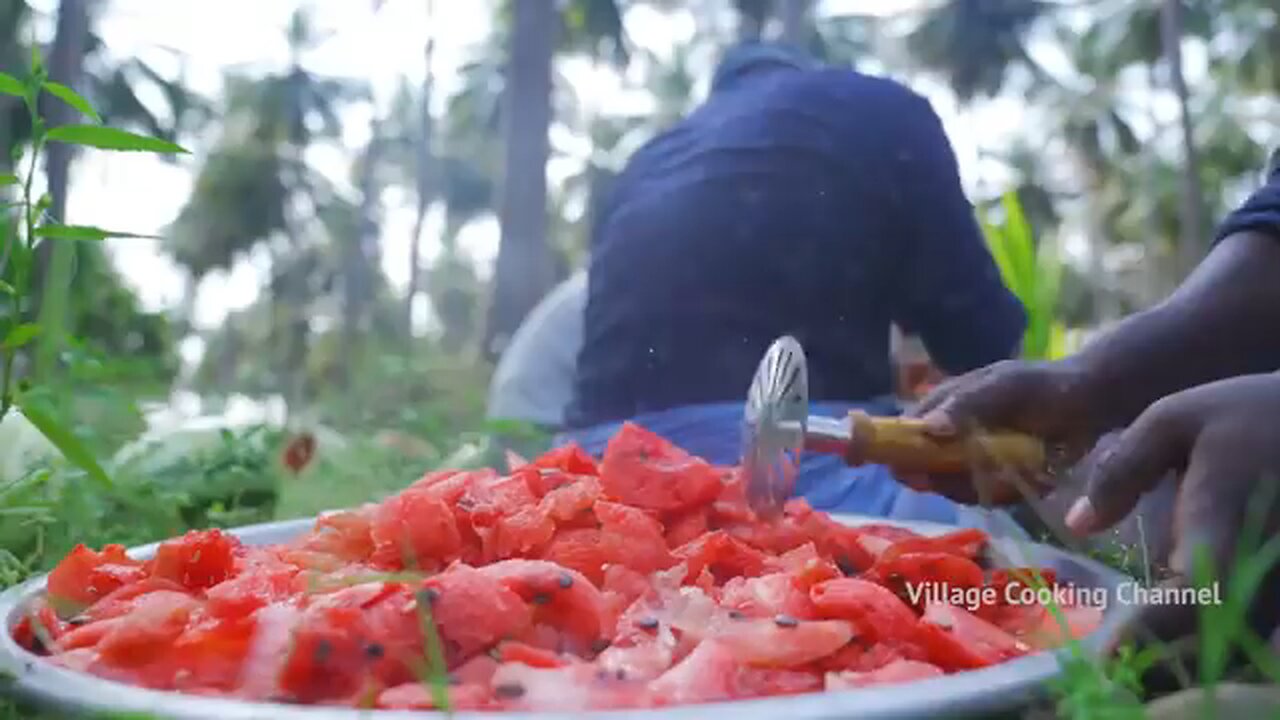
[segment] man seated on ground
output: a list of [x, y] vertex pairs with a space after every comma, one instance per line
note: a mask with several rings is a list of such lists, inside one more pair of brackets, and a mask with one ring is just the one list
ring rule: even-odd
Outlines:
[[904, 334], [895, 324], [892, 329], [891, 342], [891, 358], [895, 371], [897, 397], [900, 403], [908, 406], [914, 405], [946, 377], [929, 356], [927, 349], [918, 336]]
[[[812, 412], [838, 416], [857, 406], [876, 414], [897, 414], [889, 348], [891, 322], [918, 332], [938, 366], [953, 375], [1015, 354], [1025, 327], [1024, 309], [1003, 284], [961, 185], [956, 159], [939, 120], [927, 101], [894, 81], [822, 66], [784, 47], [751, 44], [732, 50], [716, 73], [709, 99], [689, 116], [638, 150], [618, 179], [593, 232], [583, 346], [563, 443], [571, 440], [598, 454], [623, 420], [629, 419], [718, 464], [738, 461], [743, 400], [759, 361], [774, 338], [792, 334], [806, 347]], [[943, 498], [902, 489], [882, 468], [847, 469], [834, 457], [806, 457], [797, 488], [816, 508], [955, 523], [958, 508]]]
[[490, 384], [487, 416], [490, 420], [515, 421], [529, 424], [547, 432], [554, 432], [562, 428], [565, 410], [572, 398], [572, 386], [578, 353], [582, 343], [582, 320], [586, 298], [587, 279], [585, 271], [578, 271], [552, 290], [526, 317], [501, 357]]

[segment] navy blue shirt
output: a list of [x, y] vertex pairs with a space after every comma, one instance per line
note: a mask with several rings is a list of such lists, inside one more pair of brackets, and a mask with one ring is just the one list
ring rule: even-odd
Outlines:
[[1226, 218], [1218, 228], [1217, 239], [1220, 240], [1231, 235], [1247, 231], [1264, 232], [1280, 240], [1280, 163], [1275, 162], [1280, 155], [1279, 150], [1273, 158], [1267, 183], [1261, 188], [1253, 193], [1245, 203]]
[[568, 425], [582, 427], [684, 405], [742, 400], [764, 350], [778, 335], [793, 334], [805, 346], [808, 362], [812, 401], [860, 401], [893, 392], [888, 333], [891, 320], [920, 335], [940, 368], [955, 374], [1015, 355], [1025, 326], [1024, 308], [1002, 283], [960, 182], [956, 160], [939, 119], [926, 100], [893, 81], [835, 69], [773, 72], [716, 95], [683, 121], [638, 150], [620, 176], [593, 232], [584, 335]]

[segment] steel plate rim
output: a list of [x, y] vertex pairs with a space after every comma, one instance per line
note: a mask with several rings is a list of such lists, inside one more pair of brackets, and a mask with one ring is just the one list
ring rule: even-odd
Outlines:
[[[604, 720], [699, 720], [719, 712], [764, 719], [784, 716], [796, 720], [835, 720], [853, 717], [881, 720], [966, 715], [1010, 709], [1040, 693], [1044, 684], [1059, 675], [1062, 650], [1043, 652], [987, 668], [909, 683], [910, 693], [903, 693], [904, 685], [880, 686], [857, 690], [809, 693], [782, 697], [685, 705], [670, 708], [579, 712], [457, 712], [452, 715], [460, 720], [549, 720], [570, 714], [577, 718]], [[205, 697], [139, 688], [58, 667], [18, 647], [10, 633], [26, 604], [44, 590], [48, 575], [41, 575], [0, 593], [0, 676], [10, 675], [10, 685], [4, 690], [42, 706], [82, 714], [141, 712], [178, 720], [363, 720], [382, 718], [443, 718], [446, 714], [434, 711], [363, 710], [325, 706], [295, 706]], [[1119, 583], [1133, 579], [1094, 560], [1039, 543], [995, 537], [991, 541], [1007, 552], [1008, 547], [1075, 563], [1112, 592]], [[227, 530], [249, 544], [271, 544], [301, 533], [314, 525], [315, 517], [258, 524]], [[1100, 628], [1080, 643], [1086, 655], [1094, 658], [1138, 608], [1120, 605], [1107, 613]], [[832, 518], [846, 525], [885, 524], [933, 535], [960, 529], [952, 525], [833, 513]], [[142, 559], [151, 556], [159, 542], [129, 549], [130, 556]]]

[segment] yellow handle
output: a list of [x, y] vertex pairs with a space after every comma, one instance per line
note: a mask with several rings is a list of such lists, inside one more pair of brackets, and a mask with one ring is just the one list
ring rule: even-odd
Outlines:
[[915, 419], [888, 417], [872, 417], [861, 411], [854, 411], [849, 414], [854, 435], [845, 459], [852, 465], [881, 464], [903, 473], [938, 474], [967, 474], [978, 468], [993, 469], [1007, 467], [1038, 471], [1046, 466], [1046, 450], [1042, 441], [1032, 436], [1011, 432], [974, 433], [943, 439], [928, 434], [922, 421]]

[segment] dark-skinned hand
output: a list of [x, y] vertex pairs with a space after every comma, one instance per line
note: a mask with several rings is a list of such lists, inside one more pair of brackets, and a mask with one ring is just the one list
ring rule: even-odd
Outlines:
[[[1170, 470], [1178, 473], [1178, 488], [1172, 516], [1172, 550], [1167, 563], [1174, 577], [1167, 583], [1178, 587], [1209, 578], [1199, 573], [1207, 569], [1218, 582], [1222, 599], [1228, 600], [1229, 581], [1242, 559], [1257, 557], [1258, 545], [1277, 537], [1280, 522], [1280, 374], [1246, 375], [1200, 386], [1159, 400], [1130, 425], [1088, 471], [1085, 494], [1068, 512], [1066, 525], [1077, 534], [1091, 534], [1107, 529], [1128, 515], [1143, 494], [1152, 490]], [[1160, 640], [1170, 643], [1197, 633], [1200, 608], [1186, 603], [1144, 607], [1136, 621], [1117, 642]], [[1261, 583], [1251, 602], [1247, 623], [1264, 643], [1280, 618], [1280, 574], [1274, 568], [1260, 577]], [[1249, 527], [1257, 534], [1252, 538], [1242, 537]], [[1201, 559], [1211, 562], [1211, 568], [1201, 564]], [[1226, 632], [1223, 627], [1208, 632]], [[1242, 548], [1242, 542], [1256, 543]]]
[[[930, 425], [932, 433], [941, 438], [967, 434], [982, 430], [1010, 430], [1031, 434], [1044, 440], [1057, 464], [1066, 465], [1086, 454], [1099, 435], [1088, 413], [1090, 402], [1084, 393], [1079, 371], [1068, 362], [1045, 363], [1010, 360], [997, 363], [945, 381], [928, 394], [908, 415], [922, 418]], [[908, 476], [900, 478], [913, 489], [941, 494], [953, 500], [969, 504], [1003, 505], [1021, 502], [1027, 489], [1042, 495], [1053, 487], [1043, 468], [974, 467], [971, 473], [959, 476]]]
[[[1093, 534], [1113, 526], [1131, 512], [1141, 496], [1173, 472], [1178, 482], [1172, 517], [1143, 518], [1148, 526], [1165, 521], [1171, 538], [1169, 556], [1154, 559], [1167, 562], [1173, 577], [1167, 583], [1178, 587], [1194, 580], [1196, 548], [1203, 548], [1222, 583], [1234, 565], [1237, 546], [1249, 507], [1262, 514], [1262, 542], [1274, 536], [1280, 524], [1275, 507], [1263, 504], [1280, 493], [1280, 375], [1266, 374], [1244, 376], [1204, 385], [1165, 397], [1152, 405], [1083, 466], [1085, 494], [1068, 513], [1067, 526], [1079, 534]], [[954, 379], [939, 387], [913, 412], [929, 421], [942, 436], [980, 427], [1011, 429], [1031, 433], [1069, 449], [1066, 456], [1080, 458], [1099, 436], [1091, 412], [1095, 401], [1084, 394], [1077, 372], [1069, 364], [1008, 361]], [[1164, 605], [1145, 608], [1115, 643], [1162, 641], [1171, 642], [1197, 632], [1197, 607]], [[1265, 639], [1280, 618], [1280, 572], [1268, 572], [1250, 608], [1248, 624]], [[911, 486], [939, 493], [963, 502], [974, 502], [974, 477], [911, 479]], [[1007, 491], [997, 497], [996, 502], [1017, 502], [1021, 494]]]

